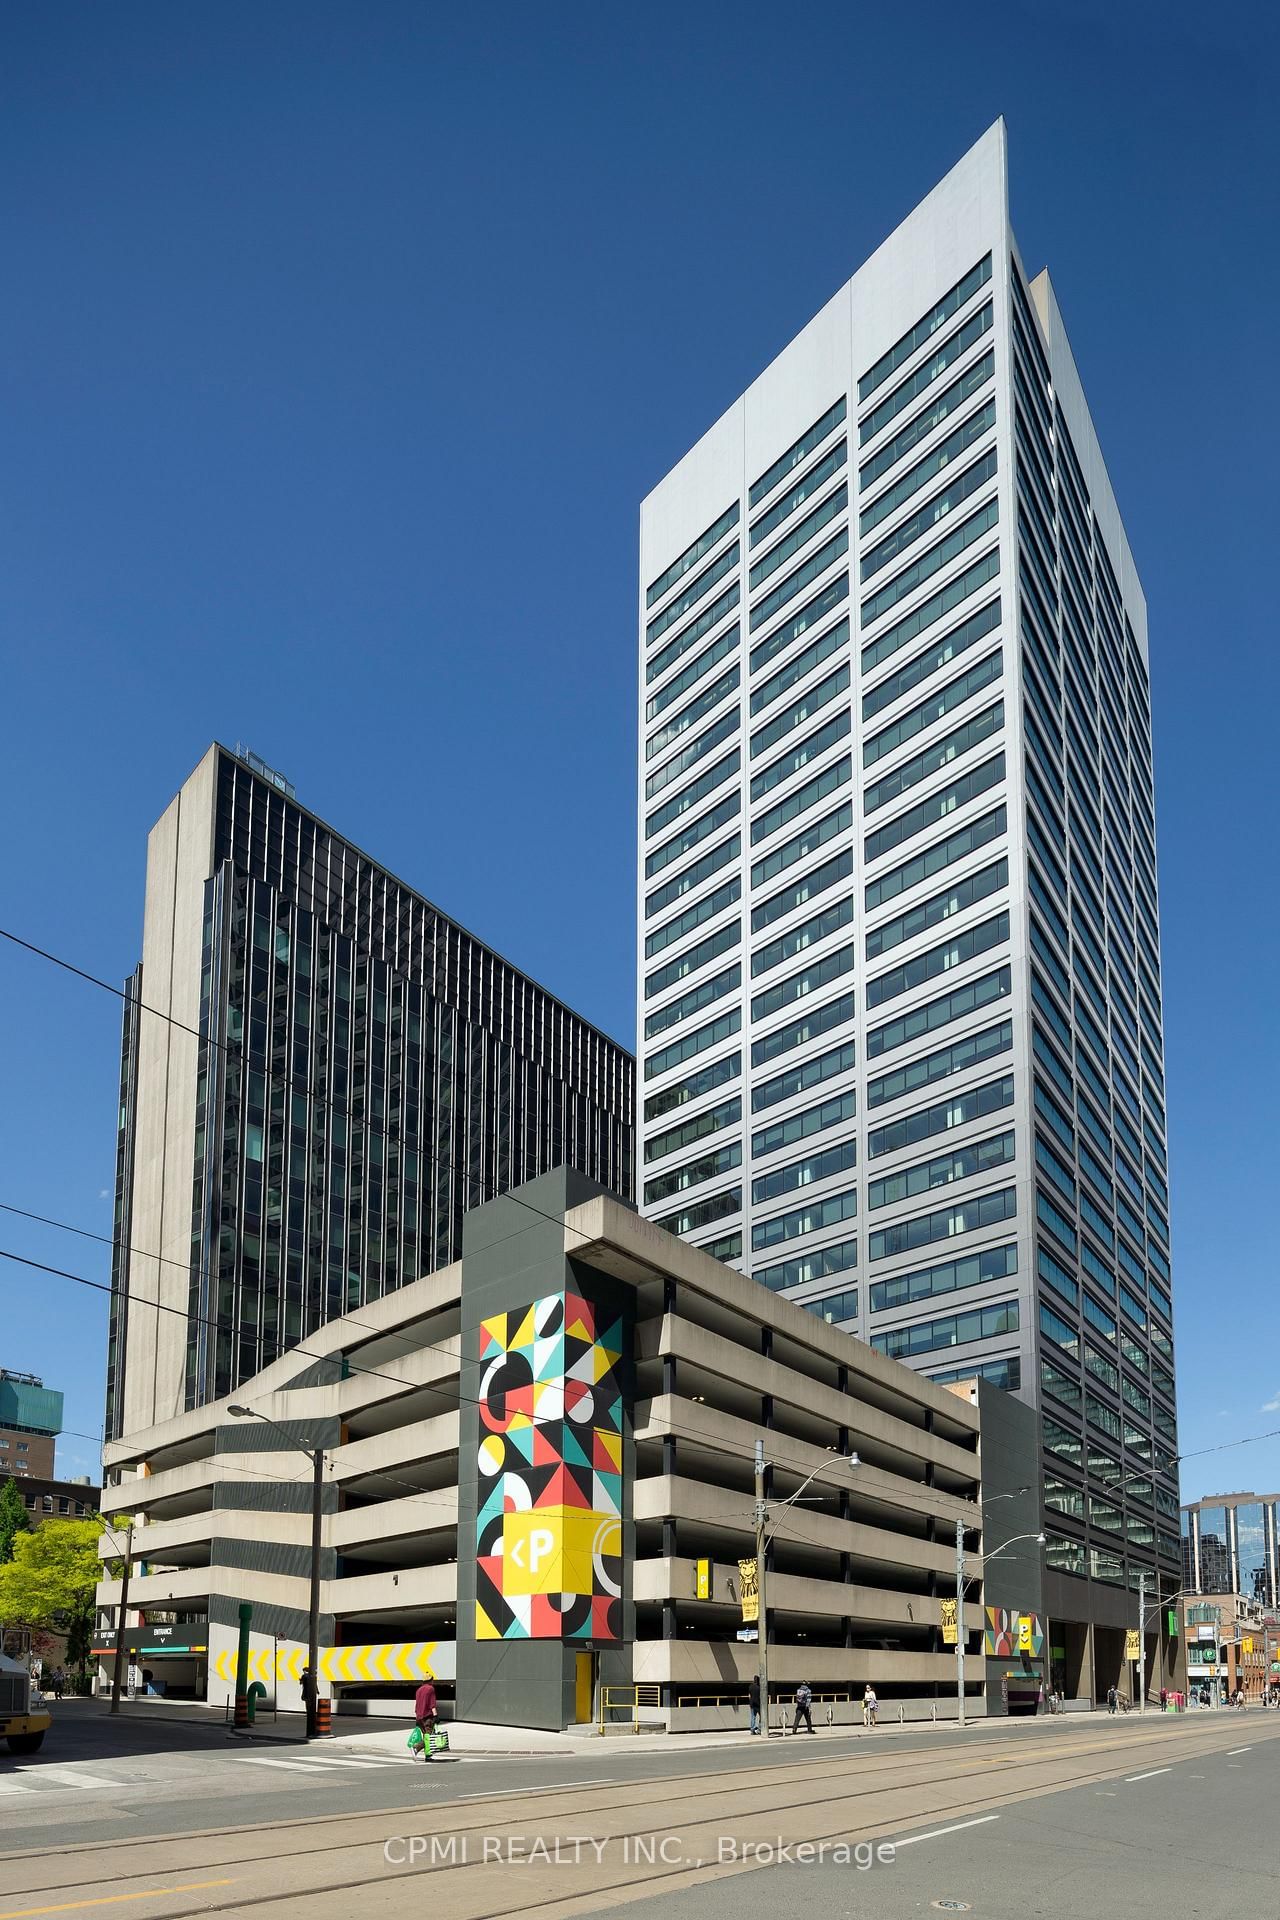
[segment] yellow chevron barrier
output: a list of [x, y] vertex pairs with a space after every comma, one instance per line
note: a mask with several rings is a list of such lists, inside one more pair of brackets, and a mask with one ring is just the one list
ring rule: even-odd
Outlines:
[[[439, 1643], [393, 1643], [320, 1649], [320, 1676], [331, 1682], [416, 1682], [435, 1677], [431, 1663]], [[248, 1679], [270, 1686], [284, 1680], [297, 1682], [306, 1663], [306, 1652], [293, 1645], [276, 1651], [251, 1649], [248, 1660]], [[236, 1651], [229, 1648], [218, 1651], [213, 1660], [214, 1671], [225, 1684], [233, 1684], [236, 1676]]]

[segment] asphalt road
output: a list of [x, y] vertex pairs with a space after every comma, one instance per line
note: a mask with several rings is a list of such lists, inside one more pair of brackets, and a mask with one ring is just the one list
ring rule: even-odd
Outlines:
[[[1085, 1718], [841, 1736], [683, 1752], [675, 1742], [609, 1742], [590, 1755], [461, 1761], [416, 1768], [390, 1751], [373, 1761], [352, 1748], [201, 1751], [94, 1761], [98, 1784], [70, 1785], [78, 1763], [51, 1767], [51, 1785], [0, 1776], [0, 1895], [0, 1920], [49, 1913], [169, 1919], [215, 1911], [244, 1920], [266, 1914], [344, 1920], [373, 1894], [382, 1920], [429, 1912], [446, 1920], [565, 1919], [626, 1904], [653, 1920], [680, 1909], [699, 1920], [787, 1914], [925, 1914], [936, 1901], [988, 1915], [1127, 1916], [1280, 1911], [1280, 1845], [1273, 1816], [1280, 1779], [1280, 1714], [1134, 1719]], [[145, 1764], [156, 1776], [130, 1785], [105, 1781], [107, 1771]], [[785, 1845], [789, 1864], [776, 1866], [768, 1847]]]

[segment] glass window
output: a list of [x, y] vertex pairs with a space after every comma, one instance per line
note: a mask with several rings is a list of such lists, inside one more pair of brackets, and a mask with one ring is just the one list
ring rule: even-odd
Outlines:
[[672, 920], [646, 936], [645, 949], [646, 960], [652, 958], [719, 914], [741, 897], [741, 882], [735, 877]]
[[738, 1167], [741, 1163], [742, 1151], [740, 1142], [734, 1142], [681, 1166], [667, 1170], [644, 1183], [644, 1199], [646, 1205], [662, 1201]]
[[868, 1210], [876, 1210], [942, 1187], [975, 1177], [1010, 1162], [1014, 1156], [1014, 1132], [1010, 1130], [969, 1144], [944, 1155], [931, 1158], [871, 1181], [868, 1190]]
[[950, 1209], [917, 1216], [894, 1224], [871, 1234], [869, 1256], [873, 1262], [917, 1247], [972, 1231], [1016, 1217], [1016, 1192], [1012, 1187], [972, 1198]]
[[736, 1052], [708, 1066], [682, 1081], [674, 1083], [645, 1100], [645, 1120], [651, 1121], [695, 1100], [738, 1077], [741, 1071], [741, 1054]]
[[942, 472], [995, 424], [995, 403], [993, 399], [977, 409], [860, 513], [860, 534], [865, 536], [897, 509]]
[[851, 1190], [810, 1204], [804, 1208], [777, 1216], [752, 1226], [752, 1251], [762, 1251], [786, 1241], [855, 1218], [857, 1209], [856, 1191]]
[[752, 910], [752, 933], [758, 933], [830, 887], [849, 877], [852, 871], [853, 857], [852, 850], [847, 848], [842, 851]]
[[649, 658], [646, 664], [646, 683], [651, 684], [658, 679], [704, 637], [723, 618], [738, 605], [741, 597], [739, 584], [735, 580], [716, 600], [665, 645]]
[[757, 1112], [794, 1096], [852, 1069], [856, 1063], [856, 1049], [852, 1043], [847, 1043], [811, 1059], [781, 1075], [756, 1085], [752, 1090], [752, 1109]]
[[952, 382], [934, 396], [930, 402], [873, 455], [863, 462], [859, 470], [860, 489], [864, 492], [994, 376], [994, 353], [989, 350]]
[[916, 351], [991, 278], [992, 261], [989, 253], [954, 286], [859, 379], [859, 401], [864, 400]]
[[946, 1047], [934, 1051], [888, 1074], [869, 1081], [867, 1091], [868, 1108], [875, 1108], [995, 1057], [1012, 1048], [1012, 1022], [1004, 1021]]
[[846, 509], [848, 504], [848, 487], [843, 483], [824, 499], [751, 566], [749, 582], [752, 592], [787, 562], [822, 529]]
[[853, 900], [848, 898], [823, 910], [785, 935], [761, 948], [752, 956], [751, 967], [752, 976], [757, 977], [802, 952], [852, 923], [854, 916]]
[[[845, 663], [776, 715], [751, 738], [751, 753], [754, 758], [801, 725], [849, 687], [849, 667]], [[851, 714], [844, 706], [827, 724], [753, 778], [751, 791], [753, 802], [850, 732]]]
[[998, 496], [992, 498], [891, 578], [886, 585], [861, 602], [860, 618], [863, 628], [881, 617], [908, 595], [997, 526], [999, 517]]
[[759, 1160], [833, 1126], [852, 1119], [856, 1112], [856, 1093], [851, 1090], [807, 1108], [755, 1133], [752, 1138], [752, 1154], [754, 1159]]
[[1002, 672], [1003, 650], [998, 649], [954, 679], [926, 700], [902, 714], [899, 718], [863, 744], [863, 767], [869, 767], [968, 700], [976, 693], [1000, 678]]
[[[751, 843], [756, 845], [843, 786], [851, 781], [851, 756], [844, 754], [751, 821]], [[803, 852], [811, 850], [807, 845]]]
[[[977, 818], [866, 885], [864, 896], [866, 911], [873, 911], [1004, 834], [1007, 826], [1006, 808], [1002, 805]], [[1007, 863], [1000, 862], [984, 871], [989, 879], [997, 870], [1003, 870], [1004, 879], [982, 889], [965, 880], [949, 893], [941, 895], [867, 936], [868, 958], [875, 950], [886, 950], [899, 942], [892, 937], [884, 938], [885, 933], [897, 926], [917, 932], [946, 918], [960, 907], [947, 907], [947, 902], [962, 891], [970, 896], [963, 904], [971, 904], [1007, 882]], [[901, 938], [912, 937], [905, 930]]]
[[821, 488], [823, 484], [845, 465], [847, 458], [847, 441], [843, 439], [817, 462], [762, 515], [753, 523], [750, 530], [749, 545], [754, 548]]
[[1009, 940], [1009, 917], [1007, 912], [1002, 912], [956, 936], [947, 944], [927, 950], [887, 973], [867, 982], [866, 1003], [869, 1010]]
[[[1001, 859], [965, 878], [906, 912], [868, 932], [865, 937], [867, 959], [873, 959], [1003, 889], [1008, 884], [1008, 862]], [[1000, 807], [929, 852], [949, 852], [962, 840], [966, 853], [983, 842], [970, 837], [985, 833], [989, 826], [993, 835], [1003, 830], [1005, 810]], [[958, 850], [951, 858], [960, 858]]]
[[723, 699], [738, 688], [740, 677], [739, 666], [735, 663], [730, 669], [702, 691], [690, 703], [646, 740], [645, 750], [646, 760], [652, 759], [697, 724]]
[[740, 504], [735, 500], [685, 552], [651, 583], [646, 592], [646, 605], [651, 608], [663, 594], [697, 564], [740, 519]]
[[872, 1285], [870, 1302], [872, 1313], [893, 1309], [972, 1286], [1012, 1276], [1017, 1272], [1017, 1244], [1009, 1244], [910, 1272], [900, 1274]]
[[648, 645], [652, 644], [682, 618], [704, 595], [740, 562], [740, 543], [736, 540], [714, 562], [649, 622], [646, 631]]
[[949, 1346], [962, 1345], [1019, 1331], [1019, 1302], [1011, 1300], [974, 1308], [953, 1315], [922, 1321], [906, 1327], [872, 1335], [870, 1344], [882, 1353], [901, 1359]]
[[779, 457], [751, 487], [749, 497], [750, 505], [753, 509], [778, 483], [804, 461], [808, 456], [847, 416], [847, 401], [842, 395], [783, 455]]
[[752, 1065], [763, 1065], [854, 1018], [856, 997], [850, 993], [810, 1011], [800, 1019], [784, 1025], [752, 1043]]
[[826, 955], [803, 970], [773, 985], [753, 999], [751, 1006], [752, 1019], [756, 1021], [764, 1019], [819, 990], [853, 970], [856, 960], [856, 948], [849, 944]]
[[752, 1181], [752, 1204], [762, 1204], [852, 1170], [856, 1164], [856, 1142], [850, 1139], [828, 1147], [788, 1165], [771, 1170]]
[[859, 579], [864, 583], [900, 558], [916, 541], [932, 531], [940, 521], [980, 490], [997, 473], [997, 455], [994, 446], [901, 522], [877, 544], [861, 555]]
[[749, 616], [749, 628], [752, 633], [807, 587], [848, 551], [848, 530], [842, 529], [752, 607]]
[[868, 1057], [874, 1057], [892, 1050], [927, 1032], [933, 1031], [1011, 993], [1011, 974], [1008, 966], [994, 971], [868, 1032], [866, 1042]]
[[801, 1254], [779, 1264], [754, 1270], [752, 1277], [773, 1291], [781, 1291], [809, 1282], [831, 1277], [857, 1267], [857, 1238], [853, 1237], [826, 1247]]
[[803, 831], [777, 846], [751, 867], [751, 884], [753, 889], [759, 888], [848, 829], [852, 823], [852, 805], [846, 803], [819, 820], [808, 825]]
[[1014, 1078], [1010, 1076], [972, 1088], [945, 1101], [906, 1115], [884, 1126], [870, 1130], [868, 1137], [868, 1158], [875, 1158], [971, 1123], [975, 1120], [1012, 1105], [1014, 1098]]

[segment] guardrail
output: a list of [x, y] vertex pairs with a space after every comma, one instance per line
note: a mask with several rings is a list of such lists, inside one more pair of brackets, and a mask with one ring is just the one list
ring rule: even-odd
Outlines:
[[640, 1708], [661, 1708], [661, 1690], [658, 1684], [640, 1684], [601, 1686], [599, 1693], [599, 1729], [604, 1732], [608, 1714], [630, 1711], [632, 1718], [632, 1731], [638, 1734], [640, 1727]]

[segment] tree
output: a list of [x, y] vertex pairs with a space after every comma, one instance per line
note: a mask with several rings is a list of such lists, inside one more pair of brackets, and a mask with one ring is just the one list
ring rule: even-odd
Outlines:
[[11, 1475], [0, 1490], [0, 1566], [9, 1562], [14, 1558], [14, 1543], [17, 1535], [31, 1531], [31, 1522], [20, 1490]]
[[38, 1528], [15, 1536], [13, 1558], [0, 1567], [0, 1620], [35, 1630], [54, 1630], [68, 1635], [69, 1648], [77, 1649], [81, 1671], [86, 1661], [91, 1639], [96, 1585], [106, 1571], [98, 1556], [98, 1541], [103, 1527], [98, 1519], [48, 1519]]

